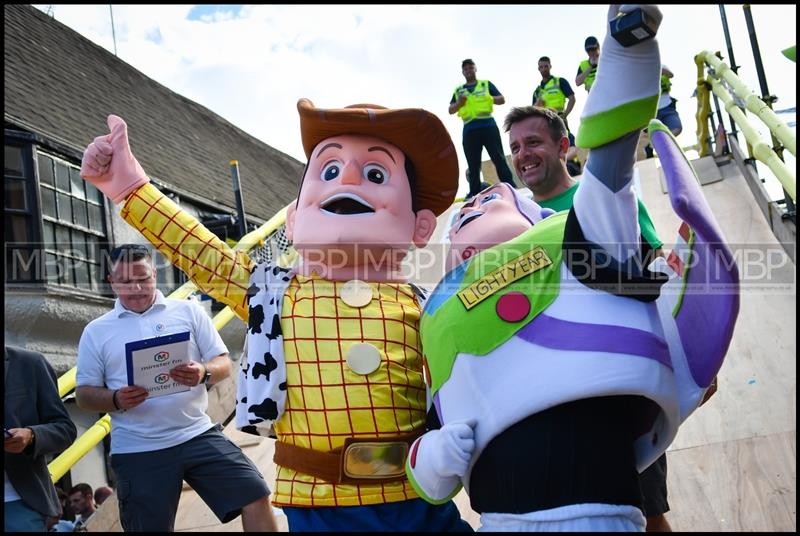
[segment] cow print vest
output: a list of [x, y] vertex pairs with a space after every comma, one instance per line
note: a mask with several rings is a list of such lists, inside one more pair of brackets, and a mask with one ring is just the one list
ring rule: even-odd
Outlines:
[[251, 274], [247, 293], [249, 300], [249, 317], [244, 352], [241, 361], [237, 389], [237, 398], [235, 416], [235, 425], [238, 430], [256, 435], [275, 437], [272, 426], [283, 414], [286, 401], [286, 372], [283, 349], [283, 336], [280, 325], [282, 300], [287, 287], [294, 276], [294, 270], [271, 265], [267, 262], [257, 265]]

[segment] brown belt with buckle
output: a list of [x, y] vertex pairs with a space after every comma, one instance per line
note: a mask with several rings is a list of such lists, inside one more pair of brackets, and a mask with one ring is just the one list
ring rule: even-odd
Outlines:
[[347, 438], [343, 446], [326, 453], [276, 440], [273, 462], [277, 465], [336, 484], [376, 484], [406, 479], [405, 464], [411, 443], [421, 435], [422, 431], [414, 433], [379, 439], [365, 439]]

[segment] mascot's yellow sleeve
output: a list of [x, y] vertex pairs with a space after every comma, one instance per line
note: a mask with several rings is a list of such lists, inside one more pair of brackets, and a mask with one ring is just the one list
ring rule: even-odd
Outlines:
[[127, 198], [121, 212], [121, 217], [136, 229], [166, 257], [183, 271], [200, 290], [231, 307], [240, 318], [247, 324], [248, 314], [247, 290], [251, 271], [256, 265], [246, 252], [234, 250], [152, 185], [148, 183], [131, 193]]

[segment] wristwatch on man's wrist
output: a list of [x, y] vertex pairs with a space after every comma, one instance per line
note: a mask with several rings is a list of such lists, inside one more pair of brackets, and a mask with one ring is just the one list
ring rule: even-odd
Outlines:
[[29, 443], [27, 444], [23, 450], [23, 452], [29, 454], [33, 452], [34, 447], [36, 439], [35, 431], [31, 427], [27, 428], [31, 431], [31, 435]]
[[211, 373], [208, 369], [205, 364], [203, 364], [204, 372], [205, 370], [204, 375], [200, 382], [202, 384], [206, 384], [210, 381], [211, 377]]

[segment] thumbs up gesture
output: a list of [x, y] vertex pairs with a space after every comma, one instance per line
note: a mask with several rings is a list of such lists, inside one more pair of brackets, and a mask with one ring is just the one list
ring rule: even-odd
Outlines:
[[129, 194], [140, 186], [150, 181], [143, 169], [131, 152], [128, 141], [127, 126], [123, 119], [115, 115], [109, 115], [106, 122], [111, 133], [94, 138], [84, 152], [80, 173], [81, 177], [91, 183], [116, 204], [121, 203]]

